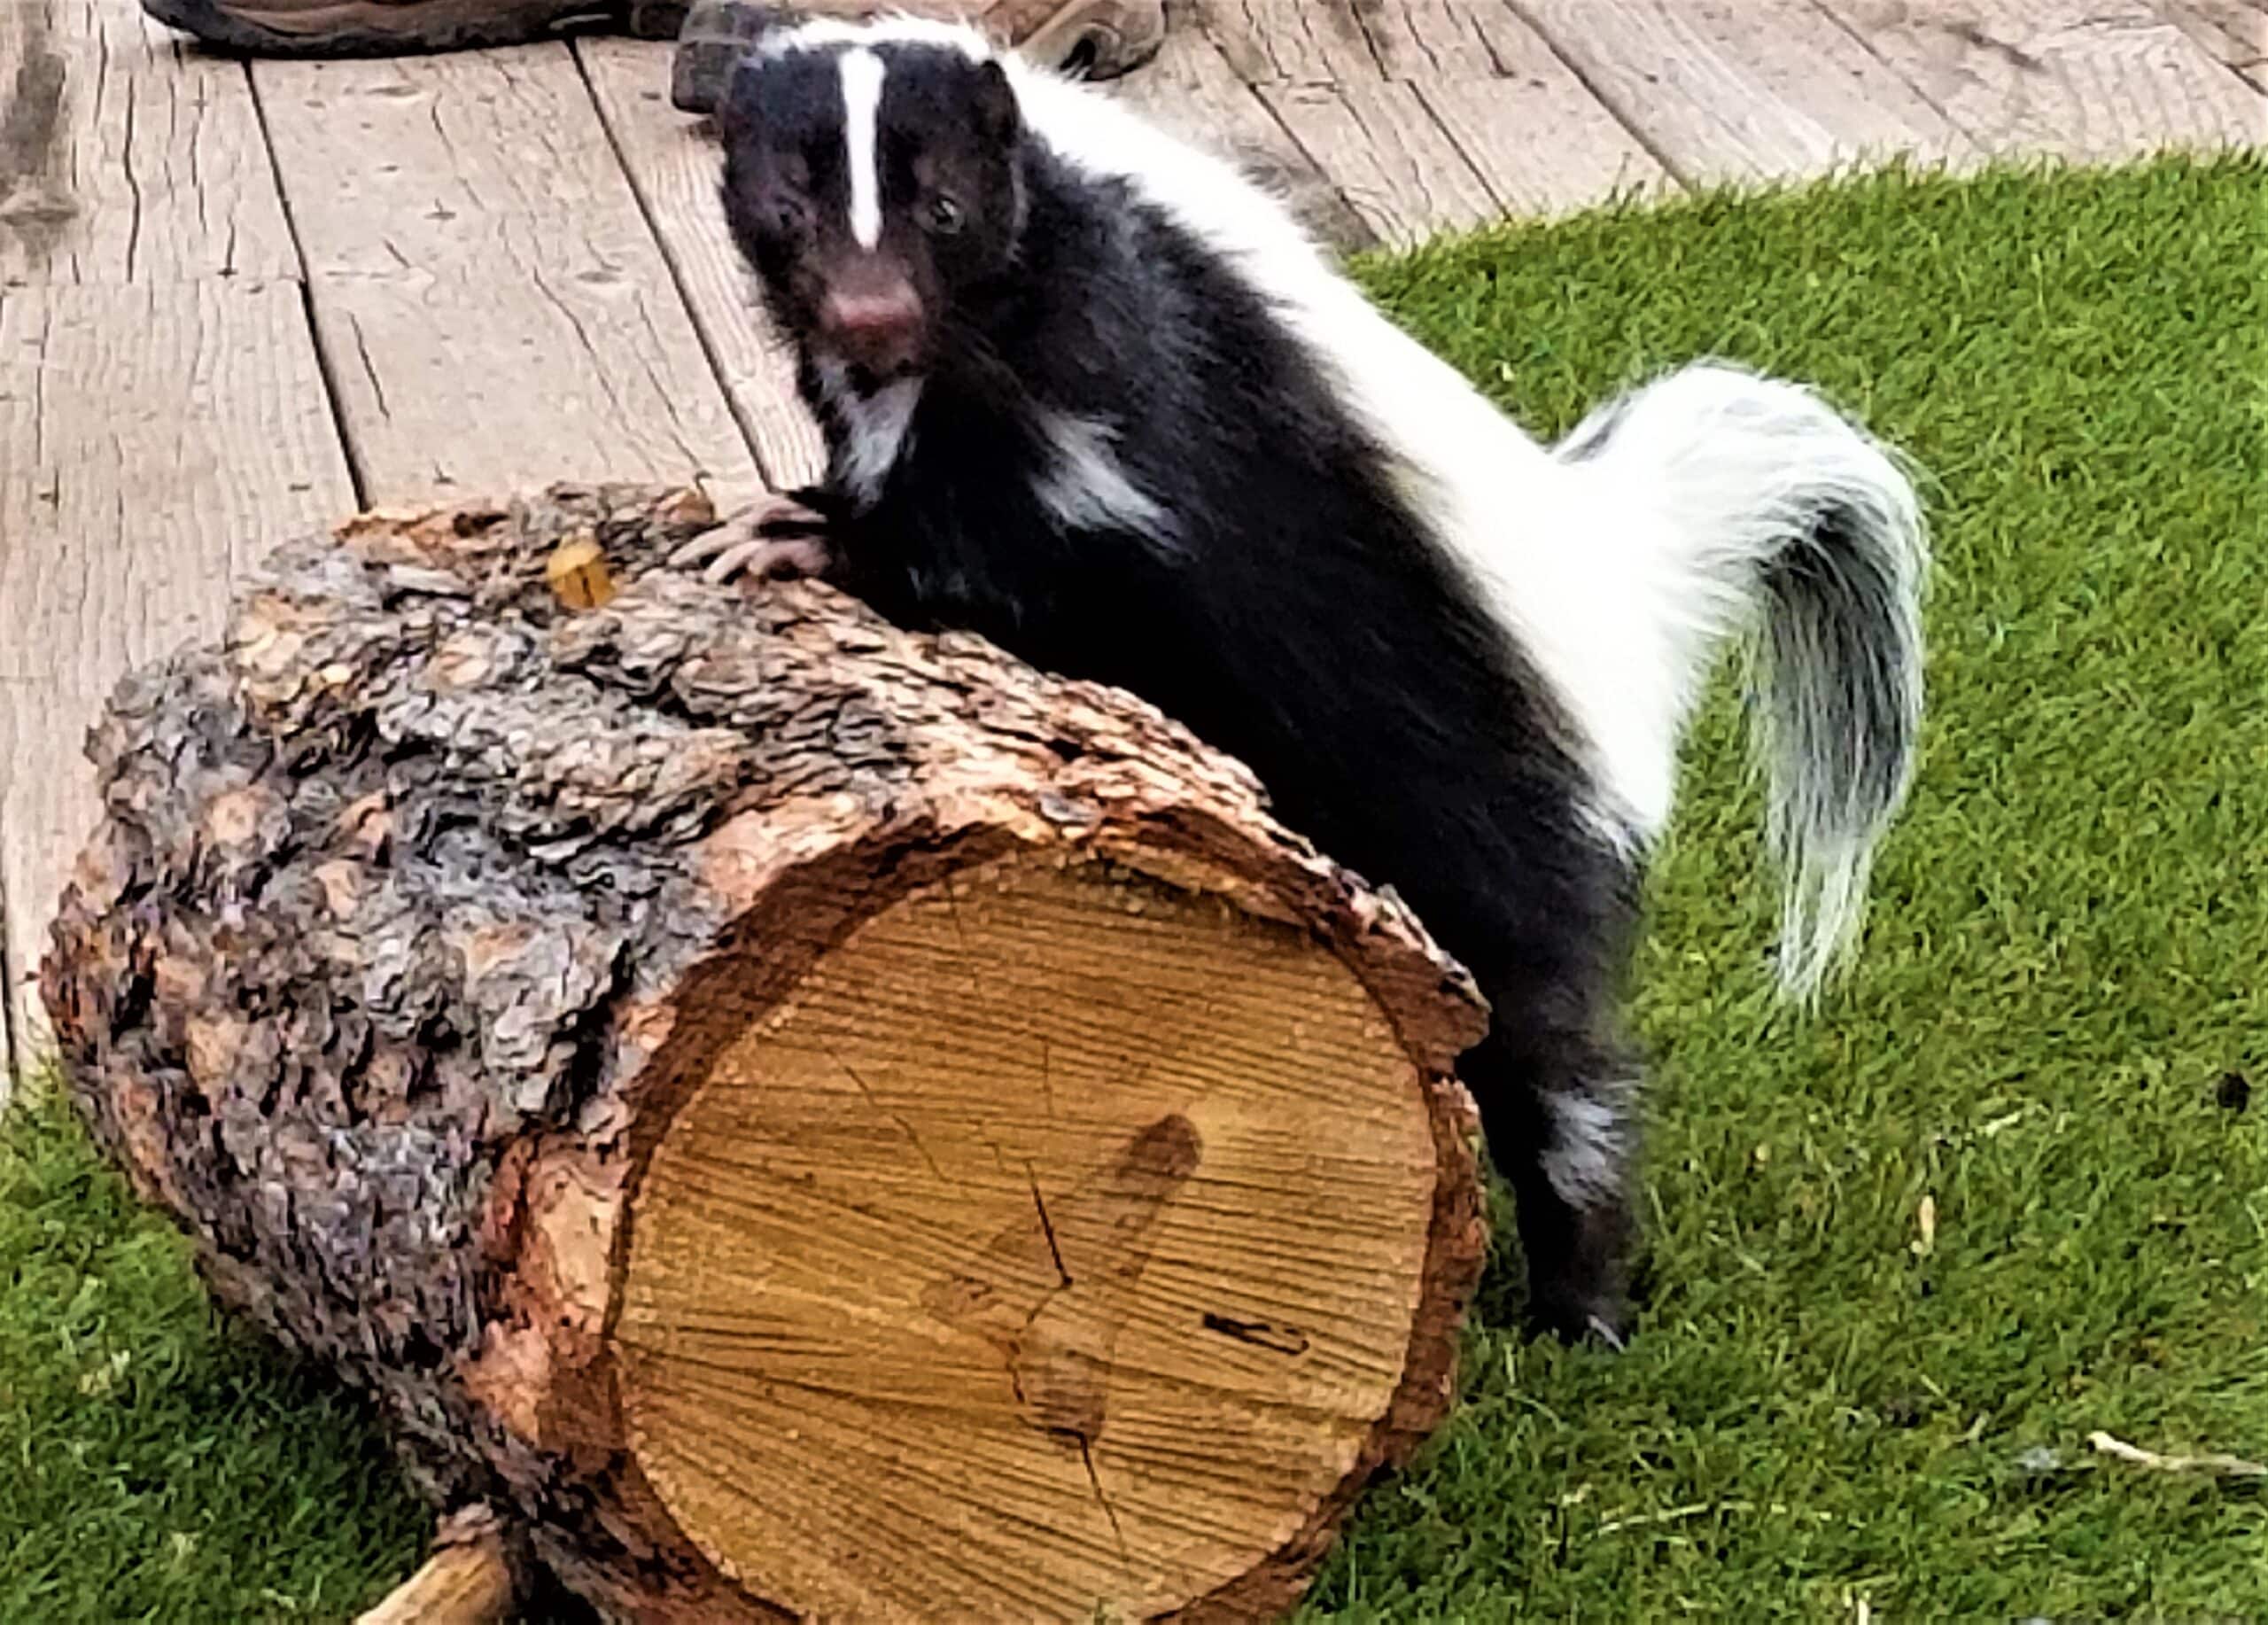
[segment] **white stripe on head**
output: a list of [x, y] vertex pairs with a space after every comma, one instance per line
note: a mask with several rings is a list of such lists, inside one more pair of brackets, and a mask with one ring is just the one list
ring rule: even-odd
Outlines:
[[872, 251], [880, 242], [882, 222], [877, 153], [877, 114], [886, 73], [885, 63], [874, 51], [856, 46], [842, 53], [840, 69], [844, 106], [844, 127], [850, 189], [849, 218], [853, 239], [862, 247]]

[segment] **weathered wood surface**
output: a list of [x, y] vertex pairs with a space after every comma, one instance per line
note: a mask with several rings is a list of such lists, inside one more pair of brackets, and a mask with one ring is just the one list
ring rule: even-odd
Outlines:
[[1157, 122], [1211, 150], [1229, 156], [1285, 198], [1312, 232], [1343, 253], [1377, 245], [1377, 237], [1328, 175], [1247, 81], [1239, 75], [1216, 43], [1194, 25], [1174, 27], [1152, 63], [1140, 71], [1111, 82], [1111, 92]]
[[1659, 195], [1676, 184], [1643, 140], [1593, 95], [1550, 42], [1507, 5], [1469, 4], [1467, 0], [1409, 0], [1407, 6], [1386, 12], [1402, 28], [1381, 28], [1383, 60], [1418, 84], [1430, 108], [1509, 215], [1542, 218], [1589, 206], [1614, 194]]
[[[220, 1299], [368, 1388], [435, 1504], [493, 1507], [513, 1551], [629, 1618], [694, 1621], [805, 1615], [873, 1619], [1264, 1618], [1293, 1598], [1371, 1469], [1402, 1459], [1449, 1403], [1456, 1326], [1484, 1244], [1471, 1106], [1449, 1069], [1484, 1025], [1479, 999], [1403, 911], [1268, 820], [1251, 776], [1127, 696], [1042, 677], [970, 637], [913, 638], [816, 584], [741, 593], [654, 565], [714, 517], [698, 494], [616, 488], [352, 525], [285, 549], [241, 602], [227, 634], [124, 685], [96, 741], [107, 817], [75, 867], [43, 979], [76, 1099], [141, 1191], [183, 1221]], [[617, 590], [595, 609], [569, 610], [547, 587], [547, 555], [568, 538], [600, 545]]]
[[2268, 138], [2268, 97], [2236, 75], [2213, 72], [2214, 59], [2174, 23], [2141, 0], [1823, 0], [1828, 8], [1984, 152], [2001, 158], [2050, 152], [2083, 162], [2115, 162], [2171, 146], [2203, 151]]
[[44, 1046], [37, 1007], [27, 986], [52, 904], [97, 809], [81, 743], [115, 681], [132, 665], [217, 630], [249, 536], [313, 525], [353, 506], [353, 494], [324, 402], [296, 285], [214, 281], [116, 287], [86, 285], [0, 291], [0, 596], [12, 628], [0, 645], [0, 898], [5, 898], [12, 1031], [26, 1061]]
[[1373, 237], [1398, 245], [1511, 214], [1549, 216], [1615, 193], [1659, 189], [1668, 178], [1645, 146], [1582, 84], [1545, 38], [1508, 6], [1470, 0], [1409, 0], [1384, 6], [1305, 5], [1294, 0], [1225, 0], [1200, 10], [1190, 30], [1215, 46], [1224, 66], [1253, 88]]
[[[1348, 7], [1302, 5], [1292, 0], [1239, 0], [1202, 10], [1203, 23], [1229, 60], [1254, 85], [1360, 85], [1379, 79], [1417, 86], [1459, 156], [1481, 175], [1500, 210], [1547, 214], [1596, 201], [1612, 191], [1659, 182], [1663, 171], [1641, 142], [1588, 89], [1547, 39], [1502, 0], [1401, 0], [1396, 4]], [[1372, 165], [1347, 129], [1319, 123], [1298, 127], [1327, 173], [1359, 175]], [[1420, 175], [1419, 190], [1445, 190]]]
[[314, 312], [351, 449], [370, 501], [416, 501], [569, 478], [696, 480], [729, 504], [761, 489], [753, 459], [568, 47], [551, 45], [378, 61], [260, 62], [253, 68], [307, 268]]
[[1903, 154], [1925, 161], [1959, 160], [1973, 152], [1969, 143], [1938, 110], [1812, 0], [1519, 0], [1518, 10], [1533, 19], [1593, 90], [1679, 179], [1691, 184], [1784, 180], [1848, 168]]
[[127, 284], [224, 276], [264, 281], [296, 274], [297, 263], [243, 66], [174, 46], [170, 33], [147, 19], [138, 5], [104, 0], [8, 0], [0, 6], [0, 284]]
[[1444, 230], [1470, 228], [1501, 215], [1502, 210], [1480, 176], [1432, 113], [1416, 86], [1402, 82], [1355, 78], [1341, 83], [1294, 82], [1265, 86], [1261, 92], [1270, 107], [1325, 170], [1368, 230], [1383, 244], [1405, 248]]
[[29, 1064], [46, 1042], [27, 979], [71, 854], [92, 821], [96, 800], [79, 745], [111, 686], [130, 663], [162, 654], [178, 636], [218, 626], [243, 536], [284, 533], [353, 505], [293, 275], [298, 267], [249, 84], [241, 66], [175, 49], [136, 6], [91, 0], [12, 0], [0, 6], [0, 1108], [8, 1100], [11, 1061]]
[[2209, 52], [2256, 89], [2268, 90], [2268, 0], [2162, 0], [2160, 11]]
[[666, 79], [656, 72], [666, 60], [648, 43], [596, 37], [575, 43], [598, 109], [676, 278], [766, 481], [781, 491], [812, 482], [823, 470], [823, 455], [816, 425], [795, 394], [792, 362], [755, 303], [749, 277], [722, 220], [717, 196], [722, 155], [709, 121], [688, 119], [669, 105]]
[[308, 528], [353, 507], [353, 494], [321, 388], [298, 288], [290, 283], [212, 280], [0, 290], [0, 597], [11, 630], [0, 641], [0, 889], [9, 905], [5, 962], [14, 974], [12, 1027], [27, 1056], [42, 1046], [36, 1000], [27, 987], [53, 902], [98, 809], [82, 744], [113, 685], [129, 668], [220, 629], [230, 588], [249, 564], [246, 539]]

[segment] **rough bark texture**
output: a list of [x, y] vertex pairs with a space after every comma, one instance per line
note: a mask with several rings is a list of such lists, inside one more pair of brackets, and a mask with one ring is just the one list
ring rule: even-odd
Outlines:
[[[1293, 1602], [1363, 1481], [1407, 1457], [1449, 1403], [1456, 1327], [1483, 1249], [1471, 1109], [1449, 1068], [1482, 1027], [1478, 998], [1403, 910], [1271, 822], [1249, 774], [1127, 696], [1040, 676], [975, 639], [911, 637], [816, 584], [727, 592], [657, 565], [714, 516], [695, 493], [563, 487], [518, 503], [364, 517], [281, 551], [240, 602], [226, 641], [127, 679], [89, 742], [106, 811], [64, 898], [42, 982], [80, 1107], [142, 1193], [185, 1224], [219, 1298], [374, 1395], [420, 1489], [439, 1507], [493, 1506], [518, 1564], [539, 1563], [614, 1616], [658, 1621], [772, 1618], [803, 1606], [742, 1562], [733, 1575], [679, 1527], [630, 1446], [615, 1333], [641, 1179], [671, 1121], [718, 1061], [866, 920], [959, 875], [1025, 859], [1110, 866], [1287, 929], [1354, 975], [1410, 1069], [1399, 1085], [1434, 1150], [1400, 1383], [1326, 1493], [1242, 1574], [1152, 1614], [1262, 1618]], [[547, 581], [547, 561], [571, 541], [597, 542], [618, 591], [595, 607], [568, 609]]]

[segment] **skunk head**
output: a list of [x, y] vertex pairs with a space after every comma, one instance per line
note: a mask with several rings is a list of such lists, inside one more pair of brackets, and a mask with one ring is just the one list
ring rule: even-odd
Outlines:
[[722, 197], [727, 223], [776, 321], [814, 358], [839, 368], [868, 390], [927, 369], [960, 307], [1014, 265], [1025, 217], [1023, 125], [1009, 74], [983, 37], [968, 28], [892, 19], [874, 22], [785, 21], [760, 33], [739, 64], [718, 120], [726, 155]]

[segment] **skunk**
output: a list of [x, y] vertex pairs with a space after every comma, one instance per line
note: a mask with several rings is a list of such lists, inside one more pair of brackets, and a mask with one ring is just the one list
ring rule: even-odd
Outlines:
[[739, 62], [720, 115], [725, 217], [771, 317], [790, 339], [830, 456], [823, 482], [795, 498], [808, 511], [693, 548], [713, 572], [813, 569], [905, 626], [975, 631], [1039, 667], [1132, 690], [1254, 768], [1285, 822], [1409, 903], [1490, 999], [1491, 1031], [1462, 1061], [1495, 1163], [1512, 1184], [1535, 1321], [1566, 1339], [1622, 1340], [1635, 1090], [1641, 1072], [1619, 1013], [1645, 858], [1670, 820], [1678, 743], [1720, 644], [1742, 633], [1763, 669], [1754, 742], [1769, 774], [1769, 844], [1783, 872], [1782, 979], [1808, 1002], [1857, 935], [1872, 854], [1911, 781], [1922, 705], [1923, 518], [1898, 459], [1801, 386], [1698, 362], [1610, 401], [1554, 447], [1540, 444], [1365, 300], [1269, 192], [1093, 89], [997, 52], [970, 28], [897, 18], [779, 22]]

